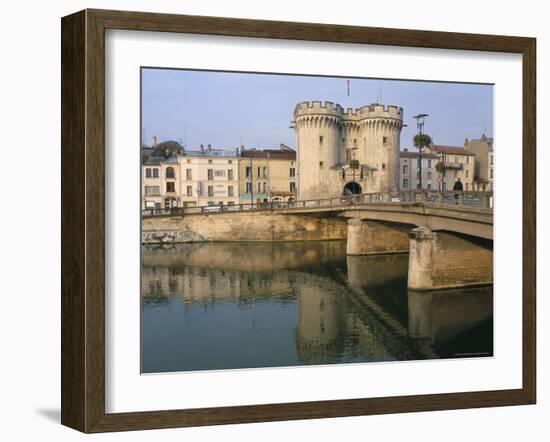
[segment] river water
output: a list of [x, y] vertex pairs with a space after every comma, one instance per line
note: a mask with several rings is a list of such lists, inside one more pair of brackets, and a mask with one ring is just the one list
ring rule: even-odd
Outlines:
[[142, 269], [141, 364], [143, 373], [369, 362], [493, 356], [493, 287], [429, 292], [407, 290], [408, 255], [346, 256], [346, 241], [316, 241], [311, 242], [249, 243], [201, 243], [142, 247]]

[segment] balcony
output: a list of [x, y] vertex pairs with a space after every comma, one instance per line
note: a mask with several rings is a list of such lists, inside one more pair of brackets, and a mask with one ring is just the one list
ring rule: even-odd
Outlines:
[[443, 168], [446, 169], [455, 169], [459, 170], [463, 169], [463, 163], [451, 162], [442, 162]]

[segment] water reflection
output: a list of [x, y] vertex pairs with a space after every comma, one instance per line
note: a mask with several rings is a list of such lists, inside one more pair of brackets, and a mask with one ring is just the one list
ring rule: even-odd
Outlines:
[[430, 292], [407, 291], [408, 255], [346, 256], [345, 241], [324, 241], [292, 243], [212, 243], [160, 246], [144, 246], [142, 252], [142, 372], [154, 372], [303, 365], [492, 355], [492, 288]]

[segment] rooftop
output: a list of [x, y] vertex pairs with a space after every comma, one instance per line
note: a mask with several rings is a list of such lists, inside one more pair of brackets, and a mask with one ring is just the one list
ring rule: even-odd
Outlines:
[[431, 145], [429, 148], [433, 151], [434, 151], [446, 154], [461, 155], [465, 155], [474, 156], [476, 155], [472, 152], [463, 148], [463, 147], [452, 146], [436, 145]]
[[[400, 151], [400, 158], [417, 158], [419, 157], [419, 153], [414, 151], [402, 150], [404, 151]], [[433, 153], [429, 152], [424, 152], [422, 155], [423, 158], [432, 159], [436, 159], [439, 157]]]
[[266, 149], [262, 150], [249, 149], [251, 150], [242, 150], [240, 155], [244, 158], [264, 158], [268, 159], [289, 160], [296, 160], [296, 152], [292, 150]]
[[239, 156], [237, 148], [232, 149], [215, 149], [193, 150], [186, 150], [183, 154], [183, 156], [188, 157], [235, 157]]

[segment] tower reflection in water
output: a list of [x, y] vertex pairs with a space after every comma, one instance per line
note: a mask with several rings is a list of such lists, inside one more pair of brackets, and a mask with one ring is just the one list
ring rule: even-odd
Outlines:
[[493, 351], [492, 302], [492, 287], [434, 292], [417, 292], [407, 289], [408, 255], [346, 256], [346, 243], [341, 241], [258, 243], [209, 243], [142, 247], [142, 372], [161, 372], [408, 360], [457, 357], [491, 356]]

